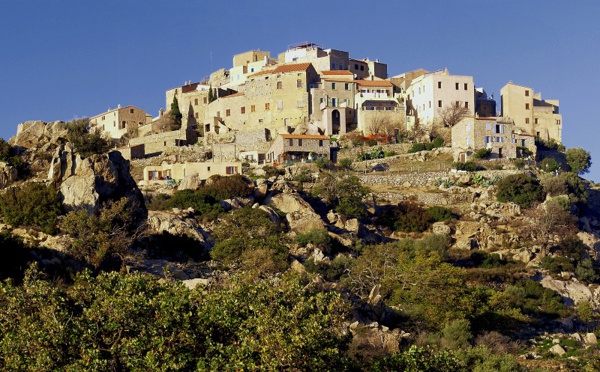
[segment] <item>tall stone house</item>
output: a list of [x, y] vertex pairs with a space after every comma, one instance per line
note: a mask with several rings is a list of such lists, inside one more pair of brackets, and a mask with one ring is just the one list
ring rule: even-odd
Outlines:
[[91, 117], [89, 121], [91, 130], [107, 133], [110, 138], [115, 139], [119, 139], [125, 136], [133, 137], [137, 136], [137, 132], [138, 128], [151, 122], [152, 117], [143, 110], [133, 106], [122, 107], [119, 105], [116, 109], [112, 109], [98, 115]]

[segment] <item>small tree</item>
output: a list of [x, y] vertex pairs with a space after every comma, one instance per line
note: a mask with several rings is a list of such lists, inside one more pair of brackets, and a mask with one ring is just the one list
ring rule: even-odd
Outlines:
[[41, 183], [28, 183], [21, 187], [15, 187], [8, 190], [0, 198], [0, 211], [6, 223], [17, 226], [23, 226], [38, 227], [48, 234], [54, 233], [58, 216], [62, 213], [62, 204], [57, 191], [53, 187], [49, 187]]
[[572, 148], [567, 150], [565, 154], [567, 162], [573, 172], [581, 175], [589, 172], [589, 169], [592, 165], [590, 153], [581, 148]]
[[534, 202], [538, 202], [542, 201], [544, 196], [543, 189], [538, 180], [530, 176], [523, 174], [517, 174], [513, 175], [509, 175], [497, 183], [497, 192], [496, 196], [499, 202], [505, 202], [510, 201], [524, 208], [529, 208]]
[[212, 85], [210, 85], [208, 93], [208, 101], [209, 103], [213, 102], [216, 98], [214, 93], [213, 90]]
[[107, 152], [111, 147], [111, 145], [107, 139], [103, 137], [100, 131], [89, 132], [88, 129], [89, 119], [78, 119], [67, 124], [67, 138], [73, 145], [78, 153], [83, 157], [88, 157], [94, 154], [101, 154]]
[[464, 118], [470, 114], [469, 108], [457, 104], [455, 105], [449, 105], [439, 110], [439, 115], [444, 126], [447, 127], [452, 127], [462, 120]]
[[173, 96], [173, 101], [171, 105], [171, 115], [173, 116], [174, 120], [174, 125], [172, 129], [172, 130], [176, 130], [180, 128], [181, 126], [181, 121], [183, 116], [179, 108], [179, 105], [178, 100], [176, 96]]

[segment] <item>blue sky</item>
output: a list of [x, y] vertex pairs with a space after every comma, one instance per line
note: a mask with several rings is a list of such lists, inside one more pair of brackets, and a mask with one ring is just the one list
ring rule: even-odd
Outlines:
[[393, 75], [419, 68], [434, 70], [446, 68], [453, 74], [472, 75], [476, 85], [495, 95], [499, 102], [499, 89], [509, 81], [531, 87], [548, 99], [559, 99], [563, 123], [563, 141], [567, 147], [582, 147], [591, 152], [594, 165], [586, 178], [600, 183], [600, 126], [596, 111], [600, 74], [597, 66], [600, 59], [600, 2], [596, 1], [480, 0], [398, 1], [344, 1], [230, 0], [212, 1], [104, 0], [0, 0], [2, 7], [0, 15], [0, 137], [7, 139], [16, 134], [17, 124], [29, 120], [54, 121], [93, 116], [121, 104], [138, 106], [155, 116], [165, 104], [165, 91], [189, 80], [198, 81], [217, 68], [231, 68], [232, 55], [253, 49], [269, 50], [274, 57], [292, 44], [310, 40], [324, 47], [348, 51], [353, 58], [378, 58], [388, 65], [388, 74]]

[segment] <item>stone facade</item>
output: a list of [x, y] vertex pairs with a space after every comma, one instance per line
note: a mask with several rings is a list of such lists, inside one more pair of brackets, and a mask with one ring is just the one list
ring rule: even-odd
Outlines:
[[108, 111], [90, 118], [90, 126], [91, 130], [107, 133], [112, 139], [119, 139], [129, 133], [130, 136], [135, 136], [137, 132], [137, 128], [146, 124], [151, 121], [151, 117], [144, 112], [146, 111], [133, 106], [119, 107], [115, 109]]
[[189, 176], [197, 176], [202, 182], [214, 175], [228, 175], [239, 174], [241, 167], [239, 162], [185, 162], [187, 163], [165, 164], [158, 166], [148, 166], [144, 168], [144, 180], [139, 182], [140, 185], [148, 185], [152, 184], [165, 183], [170, 180], [178, 182]]
[[516, 127], [521, 128], [525, 132], [545, 140], [552, 139], [562, 142], [562, 117], [559, 113], [559, 100], [543, 100], [540, 93], [534, 93], [532, 88], [519, 85], [510, 82], [501, 89], [502, 110], [500, 115], [508, 117], [514, 120]]
[[452, 146], [455, 160], [464, 162], [475, 152], [480, 149], [490, 149], [491, 153], [490, 158], [515, 158], [524, 156], [522, 148], [526, 148], [534, 154], [536, 153], [535, 139], [533, 136], [521, 133], [515, 129], [514, 122], [509, 118], [487, 118], [469, 117], [462, 120], [452, 128]]
[[266, 161], [280, 164], [289, 161], [299, 161], [312, 160], [318, 157], [326, 157], [329, 159], [331, 155], [330, 142], [329, 137], [321, 135], [300, 135], [292, 134], [290, 135], [279, 135], [274, 141], [267, 153]]
[[166, 150], [172, 148], [196, 143], [198, 138], [195, 131], [180, 129], [180, 130], [168, 132], [149, 135], [142, 137], [133, 138], [129, 140], [129, 146], [135, 146], [143, 144], [145, 147], [145, 154], [152, 154], [161, 153]]

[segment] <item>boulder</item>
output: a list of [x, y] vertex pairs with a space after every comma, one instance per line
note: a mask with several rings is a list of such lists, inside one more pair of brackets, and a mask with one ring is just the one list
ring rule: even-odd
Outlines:
[[200, 285], [204, 287], [208, 286], [212, 281], [211, 279], [199, 278], [193, 278], [195, 279], [190, 279], [184, 280], [182, 281], [185, 286], [190, 290], [195, 288], [199, 285]]
[[281, 219], [279, 215], [273, 208], [266, 206], [263, 206], [265, 205], [257, 207], [267, 213], [270, 221], [278, 225], [281, 223]]
[[451, 228], [443, 222], [437, 222], [433, 224], [432, 229], [433, 233], [441, 235], [448, 236], [451, 234]]
[[356, 235], [356, 236], [361, 238], [367, 235], [368, 231], [364, 226], [358, 219], [354, 218], [355, 219], [349, 219], [345, 221], [344, 225], [344, 229], [351, 233]]
[[143, 195], [137, 186], [129, 171], [129, 162], [123, 158], [120, 153], [114, 151], [107, 154], [96, 154], [82, 160], [79, 154], [75, 154], [69, 145], [58, 148], [52, 160], [52, 164], [48, 176], [49, 181], [60, 184], [59, 192], [62, 197], [65, 209], [70, 210], [86, 209], [90, 213], [96, 212], [105, 202], [127, 198], [136, 206], [134, 219], [140, 221], [146, 220], [147, 215]]
[[202, 184], [202, 178], [201, 180], [198, 174], [193, 174], [187, 176], [182, 179], [180, 184], [179, 185], [178, 190], [196, 190], [200, 188]]
[[582, 283], [570, 281], [562, 281], [554, 279], [550, 276], [544, 276], [540, 283], [544, 287], [555, 291], [561, 295], [567, 304], [577, 306], [581, 301], [586, 300], [590, 302], [593, 306], [595, 303], [594, 298], [590, 289]]
[[296, 193], [278, 193], [267, 197], [264, 203], [280, 210], [286, 214], [286, 218], [291, 229], [296, 232], [306, 232], [313, 229], [323, 228], [325, 224], [318, 214], [314, 212], [313, 208]]
[[41, 147], [45, 144], [54, 140], [60, 137], [66, 137], [67, 132], [65, 123], [60, 121], [48, 123], [41, 121], [28, 121], [18, 125], [17, 134], [9, 140], [9, 144], [16, 147], [19, 147], [28, 149], [36, 147]]
[[160, 234], [165, 232], [177, 236], [186, 236], [198, 241], [203, 244], [205, 243], [204, 235], [196, 220], [190, 214], [180, 214], [172, 212], [162, 211], [149, 211], [147, 222], [149, 230], [154, 233]]
[[585, 343], [589, 345], [597, 345], [598, 339], [597, 341], [597, 336], [593, 333], [587, 333], [584, 338]]
[[291, 230], [301, 233], [305, 233], [311, 230], [324, 228], [325, 224], [318, 214], [310, 211], [294, 211], [286, 214], [286, 219]]
[[5, 162], [0, 162], [0, 188], [4, 188], [16, 181], [18, 177], [17, 169]]
[[551, 347], [549, 351], [553, 354], [560, 356], [564, 355], [566, 352], [563, 347], [559, 346], [561, 345], [555, 344], [552, 348]]

